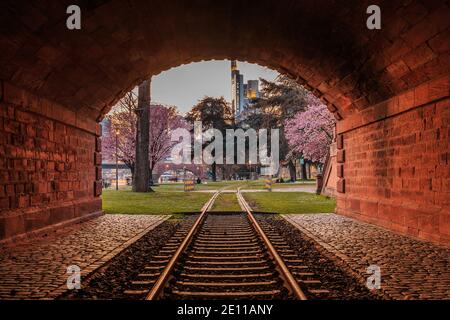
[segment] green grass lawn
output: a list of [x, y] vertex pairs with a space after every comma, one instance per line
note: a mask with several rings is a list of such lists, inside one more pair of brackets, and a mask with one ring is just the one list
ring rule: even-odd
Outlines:
[[[314, 185], [316, 184], [315, 180], [297, 181], [294, 183], [275, 183], [275, 179], [273, 179], [272, 188], [279, 188], [281, 189], [286, 188], [290, 188], [301, 187], [306, 185], [311, 186], [309, 185]], [[241, 184], [242, 189], [252, 190], [257, 189], [264, 189], [266, 179], [257, 179], [259, 180], [241, 181], [242, 185]]]
[[221, 193], [215, 201], [211, 210], [211, 211], [230, 212], [239, 212], [243, 210], [240, 207], [235, 193]]
[[[103, 190], [103, 210], [107, 213], [136, 214], [174, 214], [186, 212], [199, 212], [203, 206], [211, 197], [211, 193], [191, 192], [184, 192], [184, 185], [180, 183], [173, 183], [169, 184], [162, 184], [153, 188], [156, 192], [150, 193], [132, 193], [130, 187], [123, 188], [118, 191], [110, 189]], [[245, 193], [246, 198], [256, 211], [287, 213], [306, 213], [329, 212], [334, 211], [335, 204], [334, 200], [308, 193], [296, 192], [282, 193], [276, 192], [250, 193]], [[195, 186], [195, 190], [218, 190], [224, 188], [235, 192], [240, 186], [244, 189], [263, 189], [264, 179], [255, 181], [226, 181], [212, 182]], [[221, 211], [241, 211], [236, 198], [235, 194], [222, 194], [217, 200], [212, 210]], [[286, 183], [284, 184], [273, 184], [273, 188], [302, 187], [302, 183]]]
[[[309, 181], [309, 180], [304, 182], [286, 183], [277, 183], [273, 182], [272, 185], [272, 189], [276, 189], [295, 188], [300, 188], [304, 186], [313, 186], [317, 183], [314, 181]], [[265, 184], [265, 180], [256, 180], [254, 181], [249, 181], [243, 186], [242, 187], [243, 190], [247, 190], [264, 189]]]
[[245, 193], [243, 194], [245, 198], [249, 203], [253, 210], [263, 212], [268, 212], [284, 214], [305, 213], [321, 213], [334, 212], [336, 204], [335, 200], [319, 195], [301, 192], [263, 192], [259, 193]]
[[[249, 181], [228, 181], [208, 182], [200, 184], [195, 184], [195, 191], [220, 190], [218, 189], [226, 188], [226, 190], [236, 190], [240, 187], [243, 189], [264, 189], [265, 182], [264, 178], [259, 180]], [[165, 183], [153, 187], [154, 191], [165, 192], [184, 192], [184, 187], [183, 183]], [[307, 180], [309, 181], [305, 181], [293, 183], [273, 183], [271, 187], [275, 189], [282, 188], [290, 188], [301, 187], [307, 185], [315, 185], [315, 181]]]
[[179, 192], [158, 191], [151, 193], [133, 193], [129, 188], [118, 190], [103, 190], [103, 209], [106, 213], [127, 214], [173, 214], [187, 212], [199, 212], [203, 206], [209, 199], [211, 195], [207, 193]]
[[199, 185], [195, 185], [195, 190], [218, 190], [224, 188], [226, 188], [226, 190], [236, 190], [240, 187], [241, 187], [245, 186], [246, 182], [244, 181], [220, 181], [216, 182], [211, 182], [203, 183]]
[[184, 192], [184, 184], [182, 183], [168, 183], [166, 184], [160, 184], [156, 186], [153, 186], [152, 189], [158, 192]]

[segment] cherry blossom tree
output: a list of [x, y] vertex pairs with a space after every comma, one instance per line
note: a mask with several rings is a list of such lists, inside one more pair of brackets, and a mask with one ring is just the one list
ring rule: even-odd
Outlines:
[[[299, 112], [304, 110], [306, 106], [306, 99], [308, 92], [304, 87], [300, 85], [293, 79], [286, 75], [279, 75], [273, 82], [260, 78], [261, 84], [261, 96], [253, 101], [247, 109], [247, 114], [244, 119], [244, 123], [255, 129], [264, 129], [275, 128], [279, 129], [280, 137], [280, 141], [279, 148], [281, 163], [288, 166], [291, 181], [296, 181], [295, 154], [291, 153], [285, 134], [285, 122]], [[302, 170], [307, 168], [302, 164]]]
[[150, 174], [158, 163], [169, 155], [173, 147], [178, 142], [172, 142], [170, 135], [171, 131], [181, 128], [188, 128], [188, 124], [181, 115], [179, 115], [175, 107], [167, 107], [160, 105], [155, 105], [150, 108], [150, 134], [149, 157]]
[[[128, 166], [133, 174], [135, 166], [136, 126], [136, 115], [135, 110], [137, 103], [133, 93], [129, 93], [121, 102], [113, 113], [108, 116], [108, 123], [106, 129], [106, 133], [103, 137], [102, 150], [105, 158], [112, 160], [116, 158], [116, 134], [118, 143], [117, 150], [117, 156], [119, 160]], [[149, 114], [150, 120], [150, 128], [149, 133], [150, 137], [149, 146], [149, 159], [150, 179], [154, 168], [159, 162], [169, 155], [172, 148], [176, 142], [171, 142], [170, 136], [170, 132], [178, 128], [186, 128], [187, 124], [181, 115], [179, 115], [175, 107], [168, 107], [160, 105], [151, 105]]]
[[[118, 160], [122, 162], [129, 167], [132, 173], [134, 173], [135, 163], [136, 122], [136, 116], [135, 111], [137, 107], [137, 98], [134, 92], [130, 92], [125, 95], [113, 109], [113, 112], [106, 116], [106, 127], [102, 139], [102, 153], [104, 158], [110, 161], [114, 161], [117, 156]], [[116, 134], [117, 136], [117, 154], [116, 153]]]
[[308, 94], [307, 101], [307, 106], [305, 110], [297, 113], [293, 118], [287, 120], [285, 124], [285, 132], [288, 143], [292, 151], [313, 162], [324, 163], [331, 143], [333, 138], [333, 134], [335, 123], [335, 119], [324, 104], [312, 94]]

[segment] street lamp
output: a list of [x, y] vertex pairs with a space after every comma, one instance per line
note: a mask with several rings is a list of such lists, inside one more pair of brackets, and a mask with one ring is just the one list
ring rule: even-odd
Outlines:
[[117, 129], [115, 133], [116, 134], [115, 137], [116, 156], [116, 190], [118, 190], [118, 137], [120, 133], [121, 132]]

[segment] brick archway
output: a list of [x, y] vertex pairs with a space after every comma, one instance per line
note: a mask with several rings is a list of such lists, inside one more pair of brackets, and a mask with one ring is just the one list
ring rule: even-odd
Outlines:
[[66, 9], [74, 1], [6, 1], [2, 4], [0, 24], [0, 59], [2, 138], [0, 145], [4, 154], [0, 192], [0, 238], [8, 238], [58, 223], [87, 216], [100, 210], [100, 146], [98, 121], [124, 93], [144, 79], [180, 64], [204, 60], [231, 58], [257, 63], [291, 75], [321, 98], [338, 119], [340, 176], [338, 186], [338, 211], [409, 234], [438, 242], [448, 243], [450, 235], [450, 218], [448, 197], [449, 39], [449, 8], [445, 1], [413, 1], [405, 5], [391, 1], [377, 1], [382, 9], [382, 30], [370, 31], [365, 26], [368, 1], [352, 1], [344, 6], [328, 1], [264, 1], [254, 2], [231, 1], [213, 5], [203, 1], [125, 1], [115, 0], [77, 1], [82, 9], [82, 30], [70, 31], [65, 27]]

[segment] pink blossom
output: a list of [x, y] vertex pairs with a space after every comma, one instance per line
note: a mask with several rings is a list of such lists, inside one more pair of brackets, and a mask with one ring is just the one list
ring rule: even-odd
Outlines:
[[332, 140], [335, 122], [334, 118], [325, 105], [320, 102], [315, 96], [309, 94], [307, 98], [307, 106], [304, 112], [299, 112], [292, 118], [286, 121], [285, 126], [285, 135], [292, 150], [301, 155], [306, 159], [315, 162], [324, 163]]
[[[125, 107], [115, 112], [108, 117], [110, 121], [106, 129], [107, 133], [103, 137], [102, 146], [104, 158], [110, 160], [115, 160], [116, 154], [116, 132], [118, 143], [117, 153], [118, 159], [134, 170], [135, 158], [136, 126], [136, 115], [132, 108]], [[167, 107], [160, 105], [152, 105], [150, 108], [150, 126], [149, 163], [150, 169], [154, 169], [155, 165], [169, 155], [172, 148], [176, 142], [170, 142], [170, 132], [178, 128], [186, 128], [187, 125], [183, 118], [177, 112], [176, 107]]]

